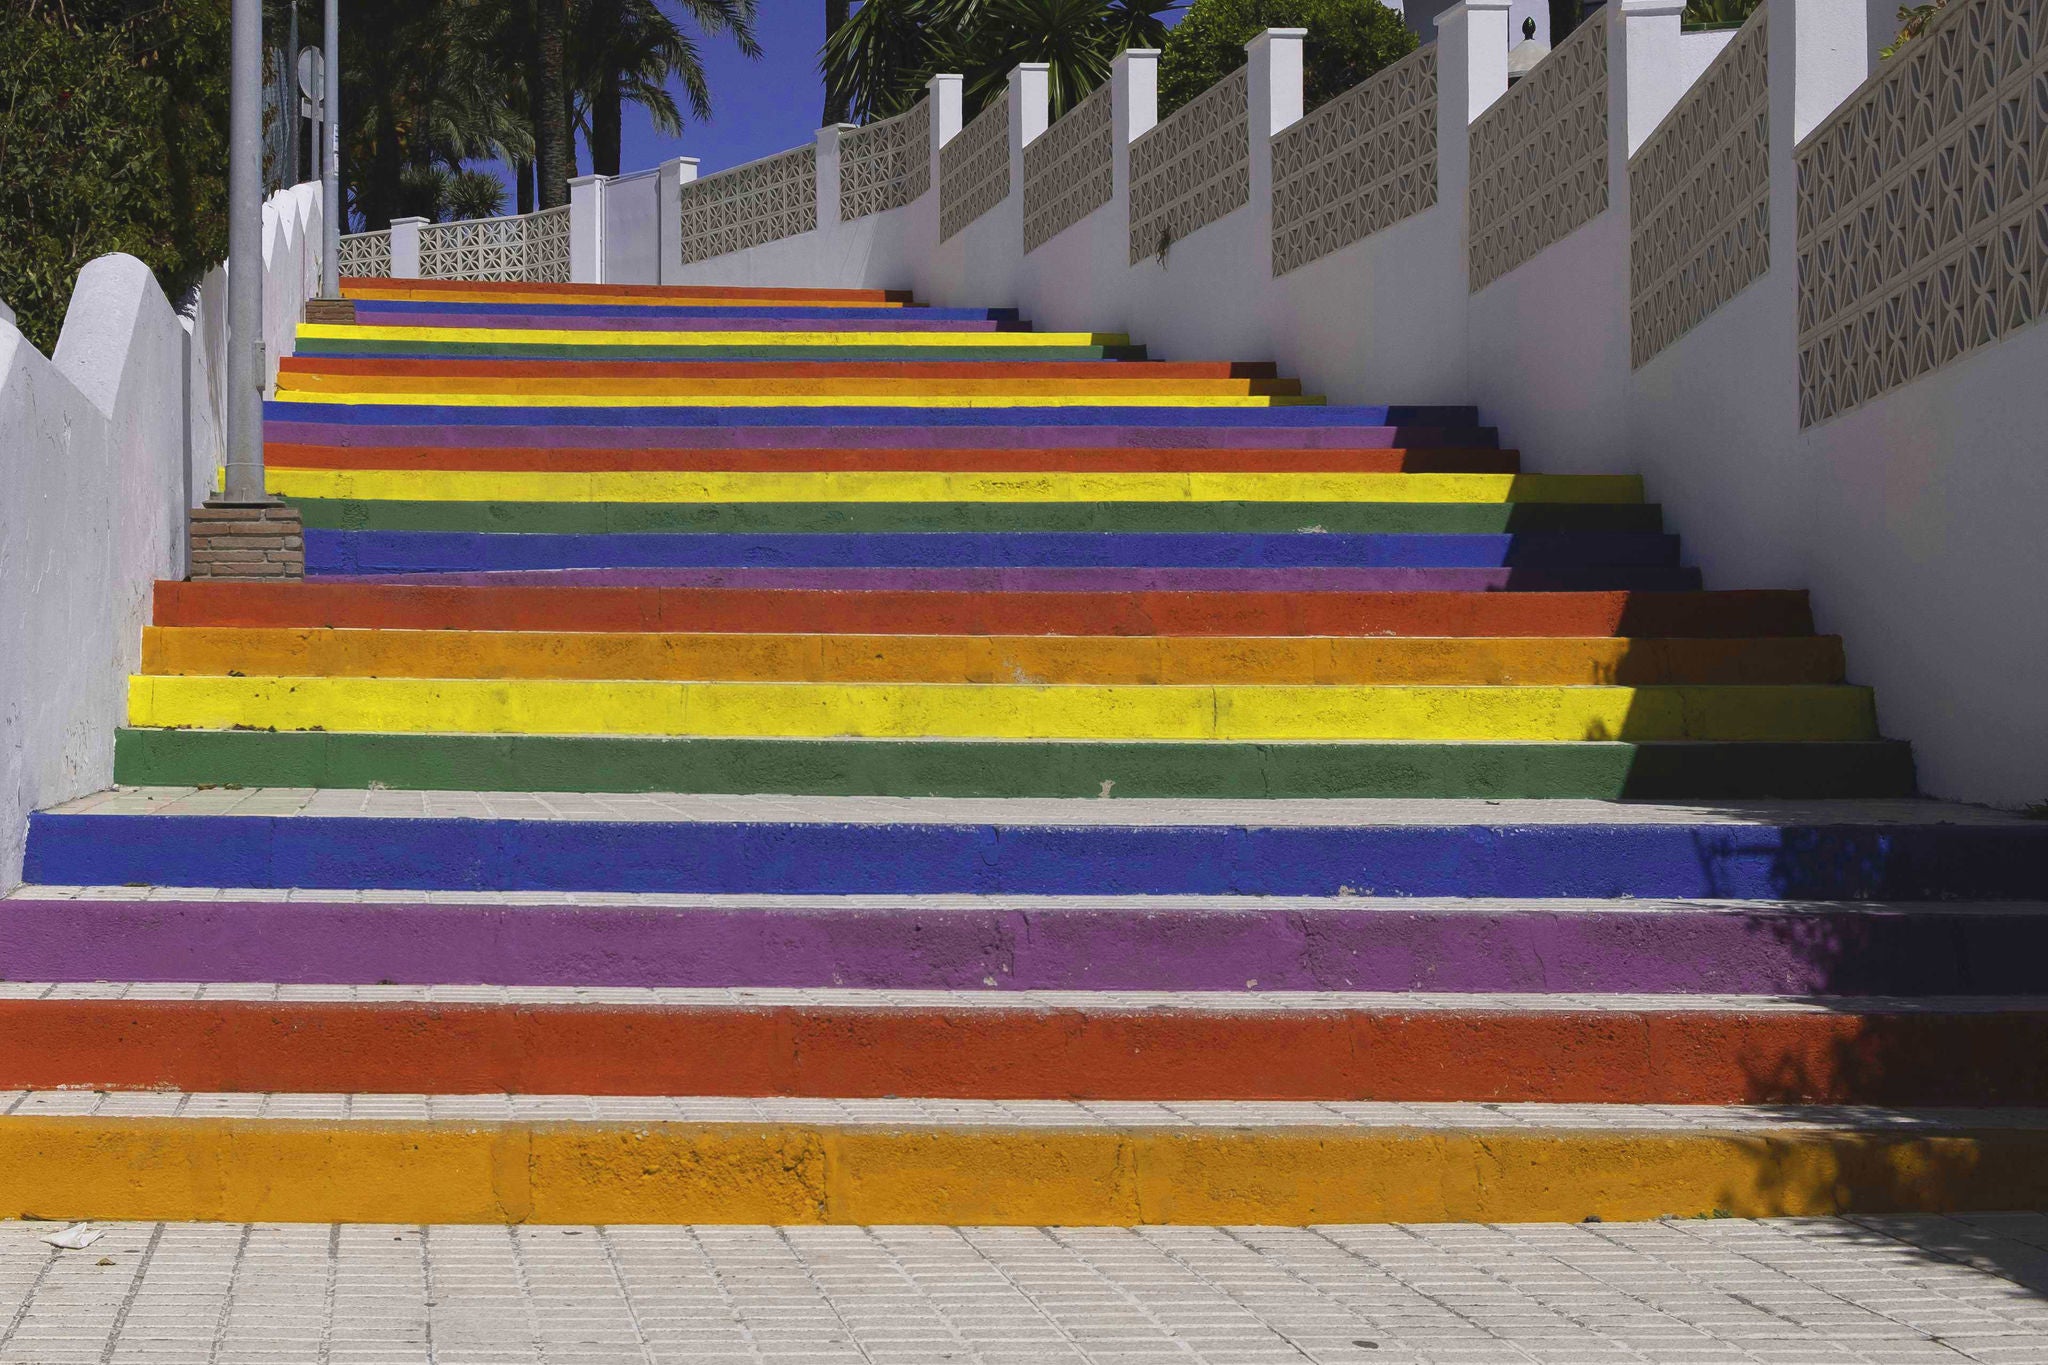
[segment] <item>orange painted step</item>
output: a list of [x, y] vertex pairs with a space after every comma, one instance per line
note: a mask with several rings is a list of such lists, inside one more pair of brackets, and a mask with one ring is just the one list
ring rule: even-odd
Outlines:
[[2048, 1101], [2048, 1011], [2015, 1009], [1878, 1013], [1721, 1008], [1449, 1008], [1120, 1009], [1035, 1006], [614, 1006], [384, 1003], [11, 1000], [0, 1003], [0, 1088], [163, 1088], [189, 1091], [568, 1094], [1201, 1100], [1212, 1099], [1708, 1104], [1791, 1103], [2034, 1105]]
[[1520, 473], [1519, 451], [1483, 448], [1434, 447], [1368, 450], [1165, 448], [1131, 447], [1054, 449], [936, 448], [864, 449], [585, 449], [337, 446], [275, 441], [266, 445], [266, 463], [279, 468], [326, 469], [453, 470], [512, 472], [823, 471], [1044, 472], [1313, 472]]
[[153, 621], [159, 625], [318, 626], [425, 629], [1016, 635], [1333, 635], [1732, 637], [1812, 635], [1813, 623], [1805, 591], [1481, 593], [1207, 592], [854, 592], [689, 588], [497, 586], [486, 587], [308, 582], [286, 584], [165, 582], [156, 584]]

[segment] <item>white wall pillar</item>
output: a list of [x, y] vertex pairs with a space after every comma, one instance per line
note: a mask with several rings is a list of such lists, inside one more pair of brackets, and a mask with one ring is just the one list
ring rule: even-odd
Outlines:
[[1621, 170], [1691, 85], [1679, 49], [1684, 0], [1620, 0], [1610, 24], [1610, 70], [1614, 84], [1610, 99], [1610, 128], [1612, 141], [1621, 158]]
[[[1821, 123], [1866, 79], [1870, 69], [1872, 5], [1866, 0], [1768, 0], [1770, 36], [1769, 76], [1773, 111], [1772, 145], [1774, 157], [1782, 141], [1787, 150]], [[1782, 110], [1789, 122], [1790, 139], [1780, 139], [1780, 96], [1789, 97]], [[1888, 32], [1879, 46], [1890, 43]]]
[[1896, 14], [1900, 7], [1899, 0], [1866, 0], [1867, 8], [1865, 19], [1866, 43], [1866, 75], [1878, 69], [1883, 63], [1882, 50], [1891, 45], [1901, 26]]
[[1468, 258], [1469, 239], [1470, 125], [1506, 92], [1510, 0], [1464, 0], [1436, 16], [1438, 56], [1438, 153], [1439, 203], [1450, 208], [1459, 238], [1461, 261]]
[[840, 224], [840, 188], [839, 165], [840, 141], [842, 134], [855, 128], [852, 123], [820, 127], [815, 134], [817, 221], [818, 231], [825, 232], [835, 230]]
[[1112, 231], [1110, 239], [1115, 245], [1113, 259], [1121, 264], [1130, 231], [1131, 144], [1157, 124], [1158, 49], [1130, 49], [1113, 58], [1110, 71], [1112, 132]]
[[1246, 44], [1248, 89], [1249, 191], [1248, 202], [1254, 221], [1253, 238], [1270, 267], [1270, 244], [1272, 233], [1272, 137], [1302, 119], [1304, 104], [1303, 75], [1303, 45], [1307, 31], [1300, 28], [1274, 28], [1263, 31]]
[[693, 157], [678, 157], [659, 163], [657, 167], [657, 195], [658, 247], [657, 282], [666, 284], [679, 282], [682, 268], [681, 253], [682, 234], [680, 194], [682, 185], [697, 179], [699, 160]]
[[1024, 147], [1044, 133], [1049, 125], [1049, 65], [1044, 63], [1023, 63], [1012, 69], [1008, 76], [1009, 104], [1009, 147], [1011, 195], [1017, 202], [1016, 214], [1021, 225], [1021, 207], [1024, 179]]
[[603, 193], [608, 177], [592, 174], [570, 180], [570, 270], [572, 283], [603, 283]]
[[418, 278], [420, 274], [419, 231], [429, 221], [421, 217], [392, 218], [390, 225], [391, 274], [393, 278]]
[[[940, 150], [962, 130], [963, 76], [953, 73], [940, 73], [930, 77], [927, 88], [931, 106], [930, 123], [930, 186], [935, 193], [940, 187]], [[937, 222], [936, 193], [933, 199], [933, 223]]]
[[1049, 66], [1044, 63], [1024, 63], [1012, 68], [1008, 78], [1009, 107], [1008, 148], [1009, 170], [1009, 195], [1004, 204], [994, 211], [1004, 222], [1004, 230], [1014, 243], [1015, 263], [1009, 272], [1011, 283], [1004, 296], [1007, 302], [1018, 303], [1015, 280], [1024, 260], [1025, 146], [1044, 134], [1049, 125]]
[[1770, 266], [1762, 283], [1780, 296], [1788, 349], [1786, 419], [1797, 426], [1798, 202], [1796, 144], [1830, 115], [1867, 78], [1870, 7], [1866, 0], [1764, 0], [1768, 5], [1769, 190]]
[[1611, 6], [1608, 33], [1609, 87], [1609, 211], [1619, 212], [1626, 223], [1630, 213], [1629, 160], [1688, 90], [1690, 81], [1680, 53], [1681, 23], [1686, 0], [1621, 0]]

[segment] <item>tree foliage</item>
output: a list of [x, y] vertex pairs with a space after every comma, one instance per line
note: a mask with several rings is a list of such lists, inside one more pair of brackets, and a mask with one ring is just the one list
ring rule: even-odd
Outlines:
[[1245, 44], [1268, 28], [1304, 27], [1304, 108], [1312, 109], [1416, 49], [1417, 39], [1398, 13], [1372, 0], [1195, 0], [1184, 19], [1166, 38], [1159, 73], [1159, 110], [1162, 118], [1246, 62]]
[[114, 251], [131, 253], [150, 265], [168, 294], [176, 298], [225, 252], [226, 3], [71, 0], [65, 6], [31, 0], [0, 0], [0, 296], [16, 310], [21, 331], [46, 352], [53, 346], [77, 271], [91, 258]]
[[1042, 62], [1049, 66], [1051, 117], [1058, 118], [1105, 80], [1113, 56], [1129, 47], [1158, 47], [1166, 35], [1162, 16], [1175, 7], [1175, 0], [866, 0], [828, 39], [821, 57], [829, 108], [844, 108], [862, 123], [903, 113], [921, 97], [931, 76], [947, 71], [963, 75], [963, 111], [970, 118], [1004, 90], [1009, 73], [1019, 63]]

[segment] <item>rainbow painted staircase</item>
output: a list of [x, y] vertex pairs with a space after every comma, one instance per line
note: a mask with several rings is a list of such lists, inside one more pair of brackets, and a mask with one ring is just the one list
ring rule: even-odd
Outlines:
[[1263, 364], [1154, 362], [1122, 336], [1035, 332], [1007, 311], [921, 307], [880, 292], [355, 282], [355, 323], [305, 325], [267, 413], [270, 481], [305, 514], [308, 582], [161, 584], [110, 791], [34, 817], [25, 887], [0, 908], [0, 1214], [66, 1217], [624, 1222], [1285, 1223], [2048, 1206], [2048, 1029], [2048, 824], [1912, 800], [1913, 768], [1797, 592], [1706, 591], [1634, 477], [1529, 474], [1471, 409], [1328, 406]]

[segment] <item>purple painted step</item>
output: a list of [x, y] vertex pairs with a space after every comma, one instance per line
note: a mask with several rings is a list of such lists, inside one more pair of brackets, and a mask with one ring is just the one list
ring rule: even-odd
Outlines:
[[1697, 568], [1627, 567], [1557, 570], [1508, 568], [1290, 568], [1286, 569], [970, 568], [618, 568], [464, 571], [427, 567], [408, 572], [335, 574], [313, 571], [324, 581], [417, 583], [429, 578], [437, 586], [488, 586], [520, 583], [559, 586], [711, 587], [804, 590], [992, 592], [1454, 592], [1635, 590], [1640, 591], [1693, 591], [1701, 587]]
[[771, 908], [41, 900], [0, 901], [0, 977], [16, 981], [77, 980], [719, 987], [849, 987], [913, 989], [1375, 990], [1901, 995], [2034, 993], [2048, 942], [2048, 906], [1876, 907], [1849, 909], [1580, 908], [1476, 909], [1329, 904], [1275, 908]]

